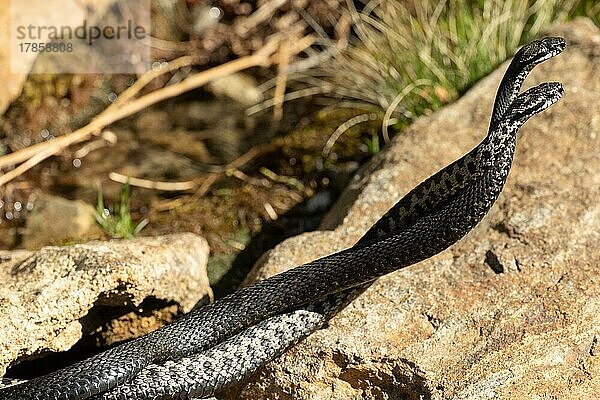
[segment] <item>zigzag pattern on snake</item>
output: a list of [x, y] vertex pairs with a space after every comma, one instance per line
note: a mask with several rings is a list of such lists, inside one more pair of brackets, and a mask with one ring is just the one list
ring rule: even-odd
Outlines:
[[[558, 83], [544, 83], [518, 95], [521, 84], [528, 73], [536, 64], [561, 52], [565, 45], [561, 38], [548, 38], [528, 44], [516, 55], [499, 88], [488, 134], [484, 140], [470, 152], [423, 182], [405, 196], [353, 247], [295, 268], [246, 288], [213, 303], [195, 310], [180, 320], [148, 335], [116, 347], [59, 371], [0, 391], [0, 399], [84, 399], [105, 392], [102, 398], [154, 399], [159, 398], [185, 398], [192, 394], [208, 395], [243, 377], [318, 327], [356, 293], [347, 291], [353, 288], [360, 293], [360, 288], [382, 275], [426, 259], [444, 250], [468, 233], [487, 213], [502, 190], [510, 169], [515, 148], [517, 129], [532, 116], [544, 110], [561, 97], [564, 88]], [[178, 365], [194, 366], [187, 383], [178, 386], [174, 378], [184, 378]], [[141, 390], [125, 394], [125, 390], [141, 386]], [[248, 340], [259, 337], [259, 344], [250, 345]], [[274, 342], [261, 345], [274, 337]], [[133, 380], [131, 386], [122, 383]]]

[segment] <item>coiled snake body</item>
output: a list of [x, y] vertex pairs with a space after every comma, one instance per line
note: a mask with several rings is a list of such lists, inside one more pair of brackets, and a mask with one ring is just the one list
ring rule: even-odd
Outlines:
[[378, 277], [426, 259], [444, 250], [468, 233], [487, 213], [501, 192], [509, 172], [515, 148], [517, 131], [530, 117], [546, 109], [562, 96], [563, 88], [560, 83], [544, 83], [519, 94], [522, 82], [535, 65], [561, 52], [566, 45], [562, 38], [546, 38], [526, 45], [515, 56], [498, 90], [488, 134], [483, 141], [467, 154], [424, 181], [406, 195], [367, 232], [355, 246], [300, 266], [240, 290], [209, 305], [196, 309], [178, 321], [140, 338], [113, 348], [61, 370], [0, 391], [0, 400], [38, 399], [43, 400], [100, 398], [105, 399], [165, 399], [207, 395], [241, 379], [317, 328]]

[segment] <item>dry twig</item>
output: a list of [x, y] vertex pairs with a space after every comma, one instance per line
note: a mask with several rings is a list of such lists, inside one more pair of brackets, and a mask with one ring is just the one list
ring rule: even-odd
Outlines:
[[230, 170], [239, 168], [258, 156], [275, 150], [276, 146], [272, 144], [267, 144], [254, 147], [249, 150], [241, 156], [207, 176], [192, 197], [197, 198], [202, 196], [209, 191], [213, 184], [217, 182], [223, 174]]
[[[201, 184], [191, 197], [191, 199], [196, 199], [205, 195], [217, 181], [229, 171], [239, 171], [231, 174], [241, 180], [241, 171], [238, 169], [258, 156], [275, 150], [277, 146], [270, 144], [266, 144], [253, 147], [241, 156], [224, 166], [216, 167], [207, 177], [203, 179]], [[160, 211], [166, 211], [182, 205], [184, 199], [178, 198], [160, 202], [153, 204], [153, 209]], [[247, 177], [245, 173], [243, 177]], [[193, 181], [197, 184], [197, 180]], [[263, 185], [262, 181], [259, 185]]]
[[130, 99], [134, 97], [147, 85], [156, 78], [169, 72], [171, 72], [183, 67], [191, 65], [194, 63], [194, 59], [190, 56], [184, 56], [168, 62], [160, 63], [160, 66], [149, 71], [148, 71], [139, 77], [134, 84], [119, 94], [117, 98], [105, 111], [110, 111], [111, 109], [115, 109]]
[[128, 183], [132, 186], [163, 191], [184, 191], [193, 189], [196, 185], [195, 181], [170, 182], [156, 181], [126, 176], [116, 172], [111, 172], [108, 178], [116, 182], [125, 184]]

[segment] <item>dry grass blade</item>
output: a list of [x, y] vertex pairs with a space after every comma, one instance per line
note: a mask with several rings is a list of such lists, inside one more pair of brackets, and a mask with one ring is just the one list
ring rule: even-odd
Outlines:
[[377, 120], [380, 116], [376, 113], [366, 113], [355, 116], [349, 119], [339, 126], [336, 129], [333, 134], [329, 137], [322, 150], [322, 156], [327, 157], [330, 153], [333, 146], [340, 137], [347, 131], [354, 126], [364, 122]]
[[278, 54], [279, 59], [278, 68], [277, 84], [276, 85], [274, 97], [274, 108], [273, 119], [276, 121], [280, 121], [283, 115], [283, 104], [286, 87], [288, 72], [288, 67], [290, 59], [290, 44], [289, 39], [281, 42]]
[[[372, 0], [365, 3], [361, 12], [356, 9], [353, 2], [348, 0], [348, 12], [358, 39], [344, 48], [338, 47], [333, 58], [313, 69], [289, 75], [290, 81], [303, 82], [318, 89], [326, 96], [349, 101], [352, 107], [386, 114], [382, 126], [386, 140], [390, 120], [393, 116], [401, 128], [423, 113], [434, 110], [455, 99], [473, 83], [487, 74], [513, 53], [520, 44], [540, 35], [552, 23], [566, 19], [582, 1], [578, 0], [539, 0], [475, 1], [471, 0], [439, 1], [427, 0], [415, 2]], [[407, 88], [417, 83], [420, 88], [406, 92]], [[267, 101], [262, 106], [275, 104]]]
[[387, 143], [390, 139], [388, 131], [388, 128], [390, 124], [391, 117], [396, 108], [405, 97], [406, 96], [417, 87], [420, 86], [431, 85], [430, 81], [424, 79], [420, 79], [410, 84], [405, 88], [393, 99], [391, 103], [386, 110], [383, 118], [382, 125], [382, 129], [384, 141]]
[[203, 181], [192, 197], [193, 198], [197, 198], [202, 196], [208, 192], [212, 186], [214, 184], [219, 180], [222, 175], [228, 171], [236, 170], [260, 155], [268, 153], [275, 150], [277, 146], [270, 144], [255, 146], [236, 159], [224, 166], [216, 168], [214, 172], [208, 175]]
[[109, 179], [119, 183], [127, 184], [141, 188], [164, 191], [185, 191], [190, 190], [196, 187], [196, 182], [192, 181], [174, 182], [155, 181], [146, 179], [130, 177], [114, 172], [109, 173]]

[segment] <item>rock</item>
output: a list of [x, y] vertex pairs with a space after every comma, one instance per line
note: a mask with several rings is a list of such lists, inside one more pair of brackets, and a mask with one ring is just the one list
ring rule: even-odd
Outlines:
[[[43, 26], [68, 26], [72, 28], [80, 25], [82, 20], [92, 11], [97, 15], [103, 15], [109, 7], [116, 0], [102, 0], [98, 1], [86, 0], [71, 4], [69, 12], [65, 13], [63, 8], [59, 7], [54, 3], [43, 0], [33, 0], [26, 3], [20, 2], [13, 2], [0, 7], [0, 114], [2, 114], [14, 99], [20, 94], [28, 74], [40, 52], [19, 52], [11, 46], [11, 27], [22, 25], [27, 27], [31, 24]], [[14, 62], [18, 70], [12, 70], [11, 61]], [[44, 42], [38, 39], [37, 42]]]
[[238, 124], [239, 115], [243, 114], [243, 108], [236, 104], [229, 101], [193, 101], [182, 103], [178, 103], [173, 106], [171, 113], [171, 119], [177, 122], [178, 126], [191, 130], [200, 130], [214, 127], [218, 125], [230, 127]]
[[250, 106], [255, 104], [262, 100], [262, 93], [258, 88], [255, 80], [249, 75], [242, 73], [235, 73], [213, 80], [207, 84], [207, 89], [211, 91], [216, 97], [223, 97], [234, 100], [243, 105]]
[[[562, 81], [567, 91], [560, 102], [531, 120], [521, 129], [513, 169], [501, 197], [483, 222], [464, 239], [434, 258], [381, 278], [330, 322], [329, 328], [317, 332], [260, 371], [250, 382], [227, 394], [226, 398], [257, 399], [434, 399], [597, 398], [600, 393], [600, 241], [600, 96], [600, 33], [585, 20], [576, 20], [550, 33], [564, 35], [570, 44], [562, 55], [535, 68], [526, 85], [547, 81]], [[486, 132], [494, 95], [506, 64], [474, 86], [463, 98], [436, 113], [416, 121], [356, 177], [340, 207], [352, 203], [345, 217], [339, 211], [336, 230], [312, 232], [287, 240], [264, 257], [252, 276], [259, 279], [352, 245], [391, 206], [418, 183], [477, 145]]]
[[23, 239], [23, 246], [30, 249], [38, 248], [45, 245], [64, 244], [72, 240], [82, 241], [102, 237], [102, 230], [97, 226], [94, 214], [94, 207], [81, 200], [70, 200], [47, 194], [42, 194], [36, 201], [33, 209], [27, 218], [26, 229]]
[[[0, 114], [3, 114], [13, 100], [20, 94], [27, 75], [23, 73], [12, 73], [10, 67], [10, 30], [11, 26], [10, 15], [10, 7], [2, 7], [0, 10]], [[33, 65], [33, 58], [29, 64]]]
[[107, 343], [138, 336], [163, 324], [162, 317], [151, 310], [143, 310], [142, 317], [135, 318], [130, 312], [149, 302], [166, 304], [166, 312], [174, 313], [172, 305], [177, 304], [177, 313], [189, 312], [200, 299], [212, 295], [206, 272], [206, 264], [209, 250], [207, 242], [201, 237], [189, 233], [155, 237], [138, 238], [125, 241], [93, 242], [66, 247], [45, 247], [35, 252], [25, 251], [0, 251], [0, 316], [0, 377], [8, 366], [44, 352], [69, 350], [80, 338], [102, 325], [98, 320], [118, 312], [123, 316], [110, 325], [115, 337], [106, 339]]

